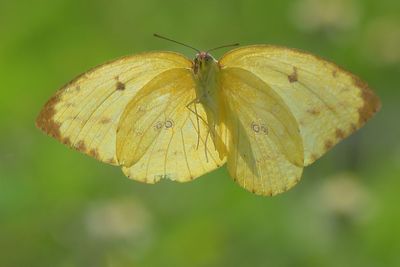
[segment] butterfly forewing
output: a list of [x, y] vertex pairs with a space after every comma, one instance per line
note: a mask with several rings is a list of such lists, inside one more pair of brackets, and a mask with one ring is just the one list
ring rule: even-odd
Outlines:
[[49, 135], [66, 144], [99, 160], [112, 164], [117, 164], [115, 153], [117, 125], [121, 114], [129, 102], [144, 85], [160, 73], [172, 68], [190, 68], [191, 62], [181, 55], [168, 52], [151, 52], [122, 58], [102, 65], [91, 70], [78, 77], [59, 90], [45, 105], [39, 115], [36, 122], [37, 126]]
[[337, 143], [363, 125], [380, 107], [379, 99], [375, 96], [365, 83], [353, 75], [343, 70], [334, 64], [321, 59], [313, 55], [290, 49], [263, 45], [240, 48], [227, 53], [219, 63], [224, 67], [235, 67], [247, 70], [259, 77], [282, 98], [296, 119], [303, 141], [304, 149], [305, 165], [311, 164]]

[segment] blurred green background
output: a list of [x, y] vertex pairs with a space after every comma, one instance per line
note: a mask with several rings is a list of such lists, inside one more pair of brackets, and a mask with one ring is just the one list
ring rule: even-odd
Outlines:
[[[400, 107], [400, 0], [352, 0], [210, 1], [117, 0], [81, 1], [10, 1], [0, 0], [0, 7], [0, 240], [0, 266], [226, 266], [400, 266]], [[119, 56], [151, 50], [174, 50], [191, 58], [195, 55], [189, 49], [151, 37], [154, 31], [203, 49], [233, 42], [244, 44], [267, 43], [303, 49], [329, 59], [360, 76], [369, 83], [382, 100], [383, 108], [364, 128], [337, 146], [332, 151], [305, 170], [302, 181], [287, 193], [271, 198], [255, 196], [232, 182], [224, 168], [185, 184], [164, 181], [154, 185], [147, 185], [127, 179], [118, 168], [103, 164], [58, 143], [35, 128], [34, 120], [45, 101], [60, 87], [78, 74], [92, 67]], [[225, 52], [220, 50], [213, 55], [219, 57]]]

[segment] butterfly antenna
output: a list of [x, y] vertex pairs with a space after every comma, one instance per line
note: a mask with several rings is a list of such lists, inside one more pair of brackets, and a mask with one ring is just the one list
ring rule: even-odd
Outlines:
[[184, 43], [180, 42], [177, 41], [166, 37], [162, 36], [158, 34], [154, 33], [153, 36], [159, 38], [163, 39], [179, 44], [192, 49], [198, 52], [199, 54], [200, 52], [200, 50], [193, 47]]
[[210, 53], [208, 52], [213, 51], [219, 49], [229, 47], [238, 46], [241, 44], [237, 43], [232, 44], [224, 45], [213, 48], [206, 51], [206, 53]]

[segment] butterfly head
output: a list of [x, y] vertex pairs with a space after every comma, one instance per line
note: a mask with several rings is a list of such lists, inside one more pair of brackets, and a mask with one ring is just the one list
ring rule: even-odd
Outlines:
[[193, 62], [193, 70], [196, 75], [200, 75], [201, 76], [208, 72], [216, 66], [217, 66], [218, 61], [207, 52], [200, 52], [196, 54], [196, 55]]
[[192, 49], [198, 52], [195, 57], [193, 61], [193, 71], [196, 77], [200, 80], [206, 81], [210, 76], [210, 74], [215, 74], [219, 69], [218, 61], [208, 53], [212, 51], [223, 48], [235, 46], [239, 46], [239, 43], [224, 45], [215, 47], [206, 51], [201, 51], [196, 48], [181, 42], [165, 37], [158, 34], [153, 34], [155, 37], [167, 40], [184, 46]]

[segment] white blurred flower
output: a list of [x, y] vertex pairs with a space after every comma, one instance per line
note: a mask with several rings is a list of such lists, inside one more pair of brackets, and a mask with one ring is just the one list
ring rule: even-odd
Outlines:
[[313, 33], [327, 32], [346, 31], [354, 29], [358, 26], [360, 18], [360, 8], [354, 0], [299, 0], [294, 2], [290, 14], [289, 14], [295, 26], [300, 30]]
[[89, 208], [85, 216], [85, 222], [88, 234], [94, 239], [103, 239], [112, 241], [121, 239], [133, 241], [139, 239], [146, 238], [150, 232], [151, 224], [150, 215], [144, 207], [136, 200], [128, 198], [112, 200], [107, 202], [95, 203]]
[[360, 178], [350, 173], [341, 173], [325, 180], [319, 191], [320, 198], [318, 205], [323, 212], [334, 216], [343, 217], [355, 221], [361, 221], [369, 217], [374, 209], [370, 194], [363, 185], [359, 182]]

